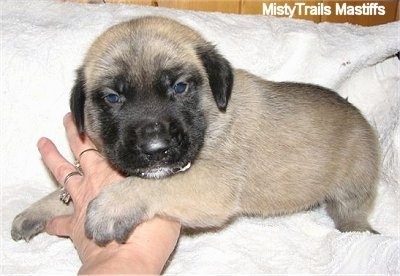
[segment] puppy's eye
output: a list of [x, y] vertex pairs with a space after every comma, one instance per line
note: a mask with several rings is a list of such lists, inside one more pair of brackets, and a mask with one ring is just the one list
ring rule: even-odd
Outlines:
[[104, 99], [107, 103], [112, 104], [122, 103], [123, 101], [123, 96], [121, 96], [115, 93], [110, 93], [106, 95], [105, 94]]
[[186, 92], [187, 91], [189, 86], [188, 83], [182, 82], [178, 82], [180, 83], [176, 83], [173, 87], [175, 93], [177, 94], [181, 94]]

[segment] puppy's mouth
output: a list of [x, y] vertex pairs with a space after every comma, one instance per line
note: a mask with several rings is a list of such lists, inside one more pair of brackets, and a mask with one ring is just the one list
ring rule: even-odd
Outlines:
[[163, 167], [161, 166], [157, 167], [138, 169], [135, 170], [135, 175], [141, 177], [141, 178], [154, 179], [159, 179], [168, 176], [187, 171], [191, 166], [191, 162], [189, 162], [185, 165], [176, 167], [167, 167], [169, 166]]

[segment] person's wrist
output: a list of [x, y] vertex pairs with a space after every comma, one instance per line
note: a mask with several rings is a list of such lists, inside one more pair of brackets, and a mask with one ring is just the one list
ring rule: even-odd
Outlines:
[[111, 274], [116, 271], [120, 272], [121, 268], [125, 267], [125, 262], [129, 261], [131, 257], [129, 251], [121, 248], [125, 247], [129, 247], [129, 245], [124, 245], [122, 246], [115, 243], [112, 243], [104, 247], [97, 246], [94, 242], [89, 242], [83, 250], [81, 258], [82, 264], [78, 274], [102, 274], [107, 273]]

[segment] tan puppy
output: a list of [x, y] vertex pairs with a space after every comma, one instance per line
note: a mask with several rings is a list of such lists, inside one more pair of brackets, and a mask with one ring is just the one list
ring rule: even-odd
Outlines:
[[[269, 82], [241, 70], [233, 70], [228, 61], [195, 31], [170, 19], [155, 17], [145, 17], [116, 25], [99, 37], [90, 48], [78, 75], [71, 99], [71, 108], [80, 131], [86, 131], [105, 157], [119, 170], [131, 176], [120, 183], [106, 187], [102, 193], [89, 204], [85, 232], [99, 244], [105, 244], [113, 239], [123, 243], [137, 224], [154, 216], [162, 216], [179, 220], [185, 227], [220, 227], [229, 220], [240, 215], [272, 216], [297, 212], [325, 202], [329, 214], [340, 231], [374, 231], [366, 220], [374, 201], [379, 170], [379, 157], [378, 142], [373, 130], [357, 109], [335, 93], [325, 88], [306, 84]], [[55, 215], [73, 210], [57, 200], [55, 193], [16, 217], [12, 234], [14, 239], [29, 239], [42, 230], [47, 220]]]

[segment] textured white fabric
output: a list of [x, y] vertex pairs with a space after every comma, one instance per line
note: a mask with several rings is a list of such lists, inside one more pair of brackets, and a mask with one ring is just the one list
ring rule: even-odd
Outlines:
[[87, 5], [52, 1], [2, 0], [1, 5], [1, 180], [1, 236], [2, 252], [1, 273], [6, 274], [72, 274], [77, 272], [80, 262], [70, 241], [42, 234], [33, 239], [30, 243], [12, 241], [10, 235], [11, 222], [15, 215], [56, 187], [42, 163], [36, 148], [36, 142], [40, 136], [50, 137], [58, 144], [61, 152], [72, 159], [64, 134], [61, 117], [69, 110], [69, 92], [73, 84], [75, 70], [80, 64], [84, 54], [93, 39], [107, 27], [115, 23], [137, 16], [150, 14], [169, 16], [194, 27], [216, 46], [234, 65], [271, 80], [286, 80], [316, 83], [335, 89], [357, 106], [378, 130], [383, 154], [383, 167], [376, 206], [369, 221], [383, 235], [372, 235], [368, 233], [341, 233], [335, 230], [323, 207], [284, 217], [264, 218], [240, 218], [220, 231], [181, 237], [175, 253], [166, 269], [166, 273], [240, 274], [245, 273], [378, 273], [390, 274], [400, 273], [399, 208], [399, 152], [400, 68], [398, 58], [388, 58], [400, 50], [399, 22], [368, 28], [342, 24], [316, 24], [304, 21], [255, 16], [246, 16], [178, 11], [148, 7], [109, 5]]

